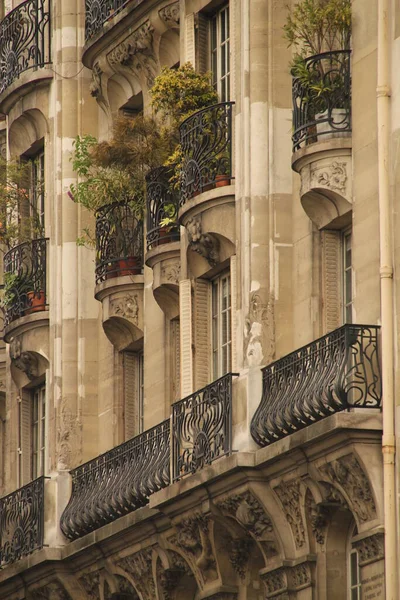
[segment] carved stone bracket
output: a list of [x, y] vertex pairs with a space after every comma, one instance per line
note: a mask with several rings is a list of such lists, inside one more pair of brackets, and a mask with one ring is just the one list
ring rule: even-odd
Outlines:
[[291, 527], [296, 547], [298, 549], [302, 548], [306, 543], [305, 527], [300, 505], [301, 500], [300, 483], [299, 481], [291, 481], [287, 482], [283, 481], [273, 489], [278, 497], [283, 509], [286, 519]]
[[384, 558], [384, 536], [382, 533], [378, 533], [357, 541], [353, 543], [353, 547], [357, 549], [358, 553], [359, 561], [360, 566], [364, 566], [370, 563], [380, 560]]
[[44, 586], [28, 591], [28, 600], [71, 600], [70, 596], [59, 581], [52, 581]]
[[158, 561], [157, 568], [157, 580], [161, 588], [163, 596], [163, 600], [173, 600], [175, 590], [179, 582], [184, 575], [193, 575], [193, 574], [187, 562], [177, 553], [171, 550], [167, 552], [170, 562], [170, 568], [163, 568], [160, 561]]
[[312, 585], [312, 574], [310, 562], [304, 562], [297, 565], [289, 567], [283, 567], [261, 574], [262, 581], [263, 581], [267, 599], [272, 598], [285, 598], [289, 599], [289, 593], [297, 592]]
[[376, 508], [372, 490], [368, 479], [364, 471], [355, 455], [351, 453], [320, 467], [320, 471], [336, 486], [339, 485], [343, 494], [348, 500], [349, 507], [360, 522], [363, 523], [372, 519], [376, 518]]
[[22, 351], [22, 344], [20, 338], [16, 337], [11, 341], [10, 348], [10, 357], [13, 365], [24, 373], [31, 380], [35, 379], [38, 375], [38, 361], [37, 357], [34, 353], [26, 351]]
[[159, 10], [158, 12], [160, 19], [164, 22], [167, 27], [172, 28], [179, 28], [180, 16], [180, 12], [179, 1], [177, 0]]
[[85, 591], [87, 595], [90, 600], [100, 600], [100, 571], [92, 571], [82, 575], [78, 578], [79, 582]]
[[152, 569], [152, 558], [153, 552], [152, 548], [147, 548], [132, 555], [125, 557], [117, 562], [118, 566], [131, 576], [135, 584], [135, 587], [140, 591], [143, 600], [153, 600], [156, 596], [156, 589]]
[[278, 554], [278, 548], [271, 520], [257, 499], [248, 491], [243, 492], [245, 493], [232, 495], [217, 503], [218, 508], [227, 516], [231, 516], [259, 543], [267, 560]]
[[209, 233], [203, 233], [201, 219], [200, 217], [192, 217], [187, 221], [186, 226], [189, 245], [190, 249], [206, 259], [210, 266], [215, 266], [219, 261], [219, 240], [213, 235]]
[[334, 161], [327, 165], [321, 165], [318, 163], [312, 166], [311, 171], [311, 186], [314, 187], [322, 186], [339, 192], [342, 194], [346, 194], [346, 185], [348, 176], [347, 173], [347, 162]]
[[316, 503], [313, 498], [311, 492], [307, 492], [305, 505], [307, 518], [311, 526], [314, 537], [317, 543], [321, 545], [325, 544], [325, 539], [329, 518], [329, 511], [327, 507], [321, 504]]

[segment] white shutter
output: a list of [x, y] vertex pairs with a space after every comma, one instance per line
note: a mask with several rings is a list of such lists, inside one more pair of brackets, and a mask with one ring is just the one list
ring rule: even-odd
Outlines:
[[32, 469], [31, 465], [32, 459], [32, 438], [31, 434], [32, 430], [32, 411], [31, 396], [28, 391], [23, 391], [22, 396], [18, 398], [19, 404], [19, 441], [18, 454], [20, 455], [19, 466], [20, 464], [19, 482], [21, 486], [29, 482], [32, 478]]
[[341, 235], [339, 231], [329, 230], [325, 230], [321, 232], [322, 251], [322, 290], [323, 312], [323, 320], [324, 334], [335, 329], [341, 325], [341, 303], [342, 299], [341, 280]]
[[196, 26], [195, 37], [196, 49], [195, 53], [196, 61], [196, 70], [200, 73], [206, 73], [209, 69], [209, 20], [202, 12], [196, 14]]
[[175, 319], [170, 322], [171, 330], [171, 370], [172, 392], [172, 403], [180, 399], [180, 380], [181, 376], [180, 367], [180, 323], [179, 319]]
[[195, 359], [195, 389], [199, 389], [210, 383], [210, 366], [211, 358], [210, 335], [210, 285], [209, 281], [201, 279], [197, 279], [195, 283], [194, 306], [194, 319]]
[[187, 15], [185, 21], [185, 62], [190, 62], [195, 68], [195, 17], [194, 13], [190, 13], [192, 14]]
[[237, 365], [237, 297], [237, 259], [236, 255], [231, 257], [230, 262], [230, 270], [231, 292], [231, 358], [232, 372], [236, 372], [238, 370]]
[[192, 304], [191, 281], [188, 279], [179, 281], [180, 299], [180, 338], [181, 358], [180, 362], [181, 366], [181, 396], [182, 398], [192, 393], [193, 389], [193, 370], [192, 347]]

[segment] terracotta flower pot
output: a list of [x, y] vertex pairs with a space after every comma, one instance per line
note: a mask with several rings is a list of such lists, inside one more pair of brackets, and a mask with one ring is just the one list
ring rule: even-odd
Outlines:
[[27, 297], [29, 302], [28, 307], [25, 311], [25, 314], [30, 314], [41, 311], [45, 310], [46, 304], [46, 298], [44, 290], [40, 290], [37, 294], [33, 291], [27, 292]]
[[121, 276], [136, 275], [141, 273], [142, 269], [141, 261], [136, 257], [129, 257], [124, 259], [120, 259], [107, 266], [107, 272], [106, 279], [108, 279]]
[[230, 178], [228, 175], [224, 175], [220, 174], [215, 176], [215, 187], [219, 188], [220, 187], [224, 187], [230, 185]]

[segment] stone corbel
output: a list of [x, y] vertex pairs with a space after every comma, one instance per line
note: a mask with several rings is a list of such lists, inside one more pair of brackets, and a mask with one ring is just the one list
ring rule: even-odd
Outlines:
[[213, 267], [217, 265], [219, 261], [219, 240], [212, 234], [202, 232], [202, 223], [200, 217], [192, 217], [187, 221], [186, 226], [188, 240], [190, 249], [206, 259], [210, 266]]
[[153, 562], [156, 558], [152, 546], [141, 550], [131, 555], [124, 557], [118, 561], [117, 566], [130, 576], [135, 586], [136, 590], [140, 590], [142, 600], [154, 600], [156, 597], [156, 584], [153, 575]]
[[20, 338], [15, 338], [11, 341], [10, 348], [10, 357], [13, 365], [23, 372], [27, 376], [29, 380], [35, 379], [38, 375], [38, 359], [35, 353], [27, 351], [22, 351], [22, 347]]
[[180, 11], [179, 0], [177, 0], [169, 4], [162, 8], [158, 11], [159, 17], [168, 28], [179, 29], [180, 19]]
[[282, 600], [292, 598], [292, 594], [308, 588], [312, 586], [312, 579], [313, 563], [306, 561], [293, 566], [282, 566], [273, 570], [268, 571], [264, 571], [260, 573], [264, 586], [266, 595], [266, 599], [278, 597]]

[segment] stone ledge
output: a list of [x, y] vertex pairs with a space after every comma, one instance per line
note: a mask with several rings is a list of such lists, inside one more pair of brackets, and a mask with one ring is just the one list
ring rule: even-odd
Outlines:
[[42, 311], [23, 316], [14, 320], [5, 328], [4, 333], [4, 338], [5, 342], [9, 343], [16, 336], [21, 335], [28, 331], [42, 327], [48, 326], [49, 322], [49, 311], [44, 310], [46, 311]]

